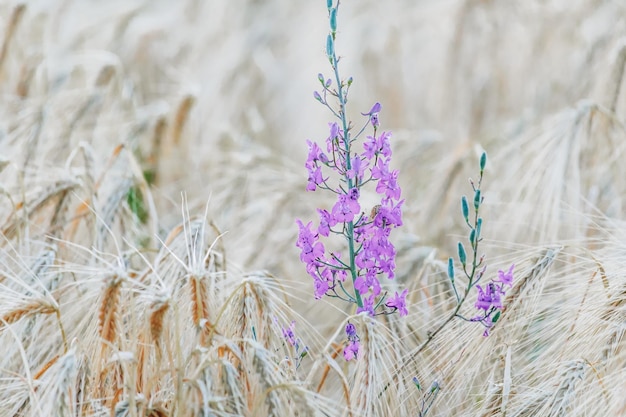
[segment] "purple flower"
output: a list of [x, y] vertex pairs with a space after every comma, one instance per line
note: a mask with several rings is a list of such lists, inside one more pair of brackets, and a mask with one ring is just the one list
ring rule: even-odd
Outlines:
[[349, 361], [356, 358], [358, 354], [360, 345], [359, 340], [357, 333], [356, 328], [353, 324], [348, 322], [345, 329], [347, 336], [348, 340], [348, 344], [344, 350], [343, 354], [346, 361]]
[[391, 135], [391, 132], [382, 132], [377, 140], [378, 150], [381, 154], [387, 158], [390, 158], [392, 154], [390, 143], [389, 139]]
[[317, 167], [314, 169], [309, 170], [308, 184], [307, 185], [306, 190], [309, 191], [314, 191], [316, 190], [316, 186], [321, 184], [325, 181], [322, 176], [322, 172], [320, 167]]
[[375, 113], [370, 116], [370, 121], [373, 127], [376, 129], [380, 126], [379, 118], [378, 113]]
[[386, 304], [388, 307], [398, 309], [400, 316], [405, 316], [409, 313], [406, 308], [406, 296], [408, 292], [408, 289], [405, 289], [400, 295], [396, 290], [395, 296], [389, 299]]
[[316, 277], [314, 281], [314, 295], [316, 299], [320, 299], [330, 288], [327, 281], [321, 279]]
[[365, 113], [360, 113], [364, 116], [369, 116], [370, 121], [375, 130], [379, 126], [379, 122], [378, 113], [381, 111], [382, 105], [378, 102], [373, 105], [369, 112]]
[[305, 163], [305, 168], [311, 169], [317, 166], [317, 161], [324, 163], [328, 162], [328, 158], [322, 151], [318, 144], [307, 139], [307, 143], [309, 147], [309, 151], [307, 159]]
[[387, 172], [385, 177], [381, 178], [378, 183], [376, 188], [376, 192], [380, 194], [384, 194], [387, 198], [392, 199], [399, 199], [401, 194], [401, 189], [397, 182], [398, 170], [394, 170], [390, 172]]
[[374, 309], [375, 301], [375, 295], [370, 295], [372, 296], [362, 297], [362, 301], [363, 305], [362, 307], [357, 308], [357, 313], [366, 312], [370, 313], [368, 314], [374, 317], [375, 313]]
[[357, 358], [359, 351], [360, 343], [357, 341], [350, 341], [343, 351], [343, 355], [346, 361], [349, 361]]
[[316, 209], [320, 217], [320, 223], [318, 229], [318, 233], [323, 236], [329, 237], [330, 229], [337, 224], [334, 218], [327, 210], [321, 209]]
[[337, 203], [333, 206], [332, 211], [332, 216], [334, 220], [338, 223], [343, 222], [347, 223], [353, 221], [355, 215], [359, 212], [360, 208], [359, 202], [352, 199], [347, 195], [345, 194], [340, 194]]
[[345, 330], [348, 337], [351, 340], [357, 337], [356, 328], [353, 323], [348, 323], [346, 326]]
[[362, 294], [368, 293], [371, 290], [373, 296], [378, 296], [381, 291], [380, 283], [374, 274], [370, 271], [364, 276], [360, 276], [355, 280], [354, 287]]
[[353, 179], [356, 178], [358, 182], [362, 180], [366, 167], [367, 169], [367, 162], [364, 163], [360, 156], [354, 156], [351, 160], [351, 169], [346, 172], [346, 174], [349, 179]]
[[376, 114], [380, 112], [382, 108], [381, 104], [378, 102], [376, 102], [370, 110], [369, 112], [365, 113], [360, 113], [364, 116], [370, 116], [374, 114]]
[[334, 122], [329, 124], [330, 134], [326, 141], [327, 143], [327, 151], [332, 154], [335, 147], [335, 140], [339, 141], [339, 145], [343, 145], [343, 141], [341, 137], [341, 132], [338, 123]]
[[506, 273], [502, 270], [498, 270], [498, 278], [494, 281], [502, 283], [503, 285], [507, 285], [510, 287], [512, 287], [513, 278], [513, 274], [514, 264], [512, 264], [509, 269]]
[[283, 336], [291, 346], [295, 346], [297, 342], [297, 340], [294, 332], [295, 328], [295, 321], [292, 321], [289, 327], [283, 327], [282, 330]]
[[302, 262], [309, 264], [313, 263], [317, 259], [323, 257], [324, 253], [324, 247], [322, 243], [317, 241], [318, 236], [311, 231], [312, 222], [309, 222], [305, 227], [300, 220], [296, 220], [300, 230], [298, 239], [295, 245], [301, 249], [301, 255], [300, 257]]
[[480, 285], [476, 285], [479, 294], [475, 304], [475, 308], [484, 310], [485, 312], [489, 311], [492, 307], [497, 308], [502, 308], [501, 299], [502, 291], [492, 282], [486, 286], [484, 290]]

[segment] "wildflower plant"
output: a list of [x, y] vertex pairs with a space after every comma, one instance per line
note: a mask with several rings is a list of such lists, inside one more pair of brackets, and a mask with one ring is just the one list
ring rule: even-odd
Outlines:
[[[479, 243], [483, 240], [481, 235], [483, 220], [480, 216], [480, 209], [484, 199], [481, 190], [482, 181], [487, 158], [486, 153], [482, 152], [480, 159], [480, 167], [479, 178], [477, 184], [470, 178], [470, 183], [474, 193], [472, 206], [473, 215], [470, 211], [470, 207], [467, 197], [463, 196], [461, 200], [462, 215], [469, 230], [468, 240], [471, 251], [471, 258], [468, 262], [466, 249], [462, 242], [458, 242], [458, 259], [462, 267], [463, 274], [467, 280], [462, 298], [459, 294], [455, 280], [454, 260], [450, 257], [448, 261], [448, 274], [457, 302], [457, 306], [454, 311], [454, 316], [458, 317], [467, 321], [478, 322], [485, 326], [484, 336], [488, 336], [490, 328], [496, 323], [500, 316], [502, 307], [502, 300], [505, 294], [506, 286], [512, 288], [514, 264], [506, 273], [500, 270], [496, 279], [492, 279], [484, 288], [479, 283], [486, 271], [487, 266], [484, 262], [484, 254], [479, 257], [478, 252]], [[461, 307], [475, 286], [478, 294], [475, 306], [481, 312], [474, 317], [467, 319], [459, 313]]]
[[[308, 172], [307, 191], [325, 190], [336, 195], [336, 201], [330, 210], [318, 207], [319, 224], [297, 220], [299, 233], [296, 245], [301, 251], [300, 258], [314, 282], [314, 292], [317, 299], [326, 296], [334, 297], [356, 305], [357, 313], [366, 312], [371, 316], [396, 312], [403, 316], [407, 315], [406, 302], [407, 289], [388, 298], [381, 285], [381, 278], [394, 279], [396, 249], [389, 239], [392, 230], [402, 225], [402, 208], [401, 189], [398, 183], [398, 171], [390, 167], [392, 152], [390, 144], [391, 132], [380, 130], [379, 114], [382, 108], [381, 103], [375, 103], [370, 110], [361, 114], [365, 117], [365, 121], [357, 133], [347, 115], [348, 93], [353, 81], [351, 77], [345, 80], [340, 76], [339, 67], [340, 60], [335, 51], [338, 6], [327, 0], [330, 30], [326, 44], [326, 54], [332, 70], [332, 75], [329, 79], [319, 73], [320, 91], [314, 91], [314, 98], [330, 110], [336, 120], [329, 123], [329, 134], [325, 141], [325, 151], [314, 141], [307, 141], [309, 150], [305, 166]], [[381, 201], [368, 211], [364, 211], [360, 200], [361, 190], [365, 186], [374, 187]], [[339, 251], [327, 250], [321, 239], [332, 237], [342, 238], [347, 251], [345, 255]], [[363, 137], [369, 126], [373, 133]], [[330, 177], [339, 177], [336, 182]]]

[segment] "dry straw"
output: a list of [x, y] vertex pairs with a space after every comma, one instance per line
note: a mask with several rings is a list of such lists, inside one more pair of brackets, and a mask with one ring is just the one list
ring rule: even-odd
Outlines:
[[[301, 174], [308, 139], [322, 140], [328, 135], [324, 114], [309, 97], [324, 57], [318, 46], [325, 33], [318, 3], [181, 1], [169, 5], [101, 2], [86, 8], [78, 2], [0, 4], [0, 231], [0, 416], [156, 417], [301, 415], [334, 416], [418, 415], [423, 397], [411, 381], [416, 375], [425, 389], [436, 379], [441, 388], [429, 416], [621, 416], [625, 414], [624, 281], [625, 180], [624, 6], [619, 2], [549, 0], [541, 2], [425, 1], [342, 3], [342, 43], [354, 80], [353, 111], [367, 111], [373, 98], [382, 103], [394, 134], [392, 142], [406, 207], [398, 237], [398, 281], [409, 288], [409, 316], [367, 318], [343, 311], [335, 301], [315, 302], [294, 244], [297, 230], [293, 223], [313, 206], [331, 208], [333, 199], [311, 201]], [[458, 205], [478, 156], [485, 148], [491, 157], [485, 173], [484, 246], [489, 275], [515, 262], [515, 279], [500, 320], [485, 339], [479, 326], [454, 319], [432, 339], [432, 333], [455, 305], [444, 262], [464, 235]], [[358, 362], [343, 361], [346, 319], [358, 326], [363, 351]], [[300, 362], [281, 330], [292, 322], [308, 354]], [[471, 317], [473, 298], [461, 312]]]

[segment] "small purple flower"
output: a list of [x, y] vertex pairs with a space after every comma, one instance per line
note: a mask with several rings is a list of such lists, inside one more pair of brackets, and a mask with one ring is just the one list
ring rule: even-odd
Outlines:
[[339, 142], [344, 142], [341, 140], [340, 128], [338, 124], [339, 123], [334, 122], [333, 123], [329, 123], [330, 133], [329, 137], [327, 139], [327, 151], [331, 154], [332, 154], [334, 149], [335, 149], [335, 140], [339, 140]]
[[346, 361], [349, 361], [357, 358], [359, 352], [360, 344], [358, 341], [352, 341], [348, 343], [343, 352], [343, 355]]
[[363, 305], [362, 307], [357, 308], [357, 313], [366, 312], [370, 313], [368, 314], [374, 317], [375, 313], [374, 309], [375, 301], [375, 297], [376, 296], [372, 295], [370, 296], [362, 297], [362, 301]]
[[305, 163], [305, 168], [311, 169], [317, 166], [317, 161], [321, 161], [323, 163], [327, 162], [328, 160], [327, 156], [323, 153], [321, 149], [316, 142], [313, 142], [307, 139], [307, 143], [309, 147], [309, 151], [307, 159]]
[[338, 223], [344, 222], [347, 223], [353, 221], [355, 215], [359, 212], [360, 208], [358, 201], [352, 200], [348, 195], [344, 194], [340, 194], [337, 203], [333, 206], [332, 211], [332, 216], [334, 220]]
[[296, 220], [300, 230], [298, 239], [295, 245], [301, 249], [301, 255], [300, 257], [302, 262], [309, 264], [313, 263], [317, 259], [323, 257], [324, 253], [324, 247], [322, 243], [317, 241], [319, 237], [311, 231], [312, 222], [309, 222], [305, 227], [300, 220]]
[[378, 102], [373, 105], [369, 112], [365, 113], [360, 113], [364, 116], [369, 116], [370, 121], [375, 130], [378, 127], [380, 123], [379, 122], [378, 113], [381, 111], [382, 105]]
[[512, 264], [509, 269], [506, 273], [502, 270], [498, 270], [498, 278], [494, 281], [502, 283], [503, 285], [507, 285], [510, 287], [512, 287], [513, 278], [513, 274], [514, 264]]
[[387, 158], [390, 158], [392, 154], [390, 143], [389, 139], [391, 135], [391, 132], [382, 132], [379, 137], [377, 141], [378, 149], [381, 154]]
[[317, 186], [321, 184], [325, 181], [324, 180], [322, 176], [322, 172], [320, 167], [316, 167], [314, 170], [310, 170], [309, 172], [308, 183], [306, 189], [308, 191], [315, 191]]
[[379, 118], [378, 113], [375, 113], [370, 116], [370, 121], [373, 127], [376, 129], [380, 126]]
[[[358, 200], [360, 196], [360, 192], [359, 188], [355, 187], [352, 187], [348, 192], [348, 198], [352, 201], [358, 204]], [[357, 208], [357, 212], [360, 208], [360, 206], [358, 210]]]
[[502, 308], [501, 299], [501, 293], [494, 283], [489, 283], [484, 290], [480, 285], [476, 285], [479, 294], [475, 305], [476, 308], [488, 312], [492, 307], [497, 308]]
[[347, 178], [351, 179], [357, 178], [357, 181], [361, 181], [368, 164], [362, 161], [361, 157], [357, 156], [351, 158], [351, 168], [346, 172]]
[[292, 321], [289, 327], [283, 327], [282, 330], [283, 336], [291, 346], [295, 346], [297, 342], [297, 341], [294, 330], [295, 330], [295, 321]]
[[400, 316], [405, 316], [409, 313], [406, 308], [406, 296], [408, 292], [408, 289], [404, 289], [400, 295], [396, 290], [395, 296], [389, 299], [386, 304], [388, 307], [398, 309]]
[[316, 299], [321, 299], [323, 295], [325, 295], [329, 289], [330, 288], [328, 282], [319, 278], [315, 278], [314, 283], [314, 295]]
[[344, 350], [343, 354], [346, 361], [349, 361], [353, 359], [356, 359], [359, 352], [360, 345], [359, 338], [357, 334], [356, 327], [352, 323], [348, 323], [345, 329], [348, 339], [348, 343]]
[[364, 116], [370, 116], [374, 114], [376, 114], [380, 112], [382, 108], [381, 104], [378, 102], [376, 102], [370, 110], [369, 112], [365, 113], [360, 113]]
[[346, 326], [345, 330], [348, 337], [349, 339], [353, 338], [352, 339], [357, 337], [356, 328], [353, 323], [348, 323]]
[[330, 229], [337, 224], [334, 218], [327, 210], [321, 209], [317, 209], [320, 219], [320, 223], [318, 229], [318, 233], [323, 236], [329, 237]]

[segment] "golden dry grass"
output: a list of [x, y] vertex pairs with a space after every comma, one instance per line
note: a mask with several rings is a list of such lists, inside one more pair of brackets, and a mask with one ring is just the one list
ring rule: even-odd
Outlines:
[[[406, 200], [403, 226], [393, 238], [399, 253], [397, 285], [409, 287], [410, 316], [366, 318], [332, 300], [314, 301], [312, 284], [297, 256], [295, 218], [313, 219], [316, 207], [329, 207], [332, 196], [304, 193], [306, 140], [326, 137], [328, 113], [311, 98], [318, 72], [329, 72], [323, 49], [327, 26], [324, 2], [252, 1], [0, 1], [0, 416], [418, 416], [423, 397], [411, 381], [416, 375], [426, 389], [436, 380], [441, 388], [428, 416], [626, 416], [626, 337], [626, 280], [622, 268], [626, 262], [626, 100], [624, 74], [626, 59], [626, 7], [619, 1], [371, 0], [342, 2], [338, 46], [344, 73], [355, 78], [348, 110], [354, 118], [380, 100], [382, 126], [393, 131], [394, 160]], [[490, 274], [515, 262], [515, 286], [506, 299], [502, 317], [487, 339], [478, 326], [455, 319], [425, 345], [456, 305], [444, 264], [465, 234], [459, 204], [483, 149], [490, 154], [485, 175], [483, 245]], [[358, 326], [364, 353], [357, 363], [341, 358], [347, 319]], [[308, 355], [300, 361], [280, 330], [293, 321]], [[462, 313], [472, 315], [470, 302]]]

